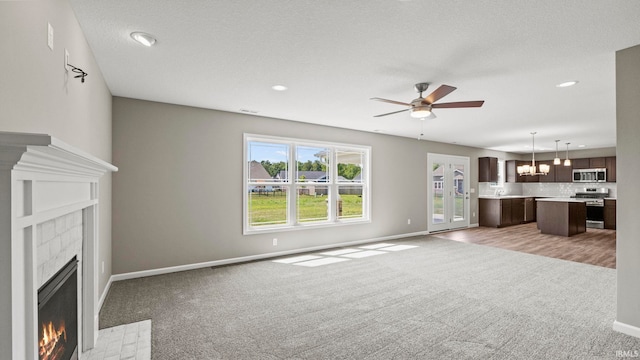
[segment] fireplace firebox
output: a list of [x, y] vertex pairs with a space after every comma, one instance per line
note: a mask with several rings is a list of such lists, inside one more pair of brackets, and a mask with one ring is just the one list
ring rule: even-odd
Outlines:
[[76, 360], [78, 356], [78, 285], [77, 276], [78, 262], [75, 256], [38, 290], [38, 351], [40, 360]]

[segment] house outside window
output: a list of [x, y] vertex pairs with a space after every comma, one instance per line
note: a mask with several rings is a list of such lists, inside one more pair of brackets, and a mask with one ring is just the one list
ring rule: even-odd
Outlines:
[[370, 221], [370, 197], [369, 193], [370, 147], [357, 145], [328, 143], [305, 140], [245, 134], [244, 145], [245, 150], [244, 163], [244, 217], [243, 234], [298, 229], [310, 227], [343, 225]]

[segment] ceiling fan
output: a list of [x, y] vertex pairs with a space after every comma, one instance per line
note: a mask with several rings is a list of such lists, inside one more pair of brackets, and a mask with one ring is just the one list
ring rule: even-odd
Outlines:
[[483, 105], [484, 101], [470, 101], [443, 103], [435, 103], [435, 102], [454, 91], [456, 87], [446, 85], [442, 85], [426, 97], [422, 97], [422, 93], [427, 90], [429, 83], [419, 83], [415, 85], [416, 91], [420, 94], [419, 98], [415, 99], [410, 103], [407, 103], [375, 97], [370, 99], [373, 100], [380, 101], [409, 107], [403, 110], [377, 115], [373, 117], [380, 117], [407, 111], [411, 111], [411, 116], [415, 118], [424, 118], [432, 115], [432, 109], [439, 108], [457, 108], [480, 107]]

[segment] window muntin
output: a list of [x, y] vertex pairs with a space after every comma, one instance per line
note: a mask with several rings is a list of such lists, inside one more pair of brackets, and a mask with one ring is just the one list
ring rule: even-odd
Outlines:
[[368, 180], [370, 148], [365, 146], [324, 143], [294, 139], [258, 136], [245, 134], [245, 174], [244, 233], [285, 230], [313, 226], [323, 226], [357, 222], [369, 221], [369, 188]]
[[504, 176], [505, 170], [505, 166], [504, 160], [500, 159], [499, 158], [497, 163], [498, 173], [498, 181], [494, 183], [490, 183], [489, 186], [491, 188], [503, 188], [504, 186], [505, 180]]

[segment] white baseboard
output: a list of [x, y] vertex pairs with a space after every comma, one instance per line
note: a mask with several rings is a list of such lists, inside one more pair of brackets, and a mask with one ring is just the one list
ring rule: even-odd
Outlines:
[[471, 224], [470, 223], [469, 228], [479, 227], [479, 223], [473, 223], [475, 224]]
[[112, 276], [111, 275], [106, 286], [104, 290], [100, 296], [98, 304], [98, 311], [99, 313], [101, 309], [108, 293], [110, 289], [110, 287], [113, 281], [114, 277]]
[[233, 258], [177, 266], [154, 269], [120, 274], [112, 275], [103, 295], [105, 296], [112, 281], [118, 281], [145, 277], [203, 268], [208, 267], [225, 265], [265, 259], [308, 252], [324, 250], [339, 247], [351, 246], [410, 237], [428, 235], [428, 231], [421, 231], [419, 232], [387, 236], [377, 238], [353, 241], [349, 242], [325, 245], [291, 250]]
[[638, 338], [640, 338], [640, 327], [638, 327], [622, 323], [616, 320], [613, 324], [613, 330], [628, 335]]

